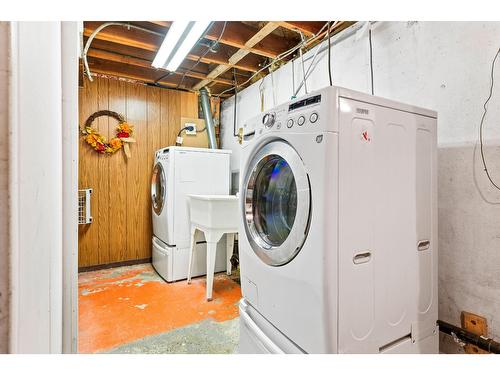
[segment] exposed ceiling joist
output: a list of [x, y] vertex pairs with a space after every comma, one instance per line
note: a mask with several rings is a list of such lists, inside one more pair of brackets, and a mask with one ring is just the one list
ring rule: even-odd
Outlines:
[[102, 40], [95, 38], [91, 43], [89, 51], [93, 49], [103, 50], [107, 51], [114, 52], [124, 55], [140, 58], [152, 61], [156, 55], [155, 51], [146, 50], [141, 48], [134, 47], [124, 44], [118, 43]]
[[[227, 22], [225, 31], [222, 34], [223, 22], [216, 22], [210, 29], [205, 36], [205, 38], [213, 41], [220, 39], [220, 43], [248, 51], [249, 52], [262, 56], [270, 58], [274, 58], [280, 53], [287, 48], [287, 40], [278, 36], [270, 35], [279, 25], [274, 22], [268, 22], [265, 27], [271, 23], [275, 28], [254, 43], [247, 43], [261, 31], [245, 24], [234, 22]], [[265, 41], [263, 41], [264, 37], [267, 37]]]
[[[275, 36], [270, 38], [264, 43], [256, 43], [250, 47], [245, 43], [257, 32], [254, 28], [244, 24], [238, 24], [235, 22], [228, 22], [220, 41], [219, 38], [222, 32], [223, 23], [215, 23], [209, 30], [205, 36], [206, 39], [213, 41], [219, 40], [220, 43], [240, 49], [245, 49], [252, 53], [265, 57], [274, 58], [283, 50], [283, 43], [285, 39]], [[94, 37], [97, 39], [121, 44], [156, 52], [161, 44], [163, 37], [153, 33], [149, 34], [141, 31], [118, 26], [112, 26], [102, 30]], [[85, 22], [84, 36], [89, 37], [92, 33], [102, 22]], [[156, 26], [163, 23], [160, 21], [152, 21]], [[169, 29], [165, 29], [165, 34], [168, 30]]]
[[[116, 62], [129, 65], [141, 67], [157, 71], [157, 69], [152, 68], [151, 61], [134, 57], [126, 56], [111, 52], [93, 49], [90, 49], [87, 54], [90, 58], [91, 57], [97, 58], [102, 60]], [[182, 68], [172, 74], [179, 75], [186, 75], [186, 76], [202, 80], [208, 78], [205, 74], [198, 72], [193, 71], [189, 71]], [[233, 81], [221, 78], [215, 78], [216, 82], [230, 86], [234, 84]]]
[[[95, 73], [120, 78], [120, 77], [129, 79], [146, 83], [154, 83], [154, 80], [143, 76], [139, 74], [127, 72], [118, 72], [115, 70], [107, 70], [99, 67], [91, 69], [93, 74]], [[159, 82], [160, 85], [170, 87], [175, 89], [178, 83], [166, 82]]]
[[[193, 72], [194, 71], [189, 71], [185, 69], [182, 69], [175, 73], [178, 74], [182, 75], [186, 72], [186, 76], [203, 80], [207, 78], [207, 76], [201, 73]], [[235, 83], [231, 80], [226, 79], [218, 77], [217, 77], [216, 82], [222, 84], [231, 86]]]
[[[106, 51], [112, 51], [122, 55], [141, 58], [151, 61], [154, 59], [156, 52], [149, 49], [144, 49], [128, 45], [107, 40], [102, 40], [97, 38], [93, 40], [89, 52], [94, 49]], [[225, 56], [221, 52], [209, 53], [199, 61], [204, 64], [225, 65], [247, 72], [256, 72], [259, 68], [256, 64], [248, 62], [240, 62], [234, 65], [230, 64]], [[198, 61], [202, 50], [190, 53], [186, 57], [186, 59], [192, 61]]]
[[[290, 21], [278, 21], [277, 23], [282, 27], [292, 31], [301, 32], [307, 37], [310, 37], [314, 35], [321, 27], [320, 25], [318, 28], [313, 27], [310, 22]], [[319, 23], [323, 24], [326, 22], [321, 22]]]
[[89, 49], [87, 55], [91, 57], [98, 58], [103, 60], [107, 60], [115, 62], [119, 62], [124, 64], [144, 67], [151, 68], [151, 62], [147, 60], [134, 57], [130, 56], [127, 56], [112, 52], [96, 49]]
[[170, 25], [173, 23], [170, 21], [147, 21], [150, 23], [155, 25], [160, 26], [167, 28], [171, 26]]
[[[105, 29], [104, 29], [95, 35], [95, 39], [111, 42], [155, 52], [157, 51], [162, 41], [162, 37], [154, 34], [150, 34], [132, 29], [129, 30], [124, 27], [116, 26], [111, 26]], [[83, 33], [85, 37], [89, 37], [98, 26], [100, 22], [89, 22], [85, 24], [84, 33]]]
[[[279, 25], [274, 22], [268, 22], [265, 26], [261, 28], [258, 32], [252, 35], [248, 40], [243, 43], [243, 47], [235, 53], [229, 58], [229, 63], [234, 65], [235, 64], [246, 56], [250, 51], [249, 49], [256, 45], [275, 30]], [[231, 67], [227, 65], [219, 65], [207, 75], [207, 78], [203, 80], [194, 86], [192, 90], [198, 90], [203, 87], [210, 82], [214, 81], [216, 77], [230, 69]]]
[[[200, 62], [208, 64], [226, 65], [229, 69], [234, 67], [235, 68], [240, 70], [249, 72], [253, 72], [253, 73], [258, 71], [258, 67], [252, 66], [248, 64], [241, 63], [237, 64], [232, 64], [228, 61], [223, 60], [212, 57], [208, 57], [210, 56], [208, 55], [202, 58], [201, 58]], [[191, 54], [188, 54], [186, 58], [192, 61], [198, 61], [199, 57], [199, 56]]]
[[[181, 81], [181, 74], [172, 74], [165, 76], [164, 72], [148, 68], [137, 66], [128, 65], [107, 60], [102, 60], [97, 58], [89, 57], [89, 64], [93, 73], [99, 73], [132, 79], [148, 83], [157, 83], [161, 85], [177, 88], [177, 87]], [[193, 84], [198, 80], [195, 78], [186, 77], [185, 82]]]
[[[300, 42], [299, 32], [311, 40], [303, 47], [306, 51], [321, 41], [326, 32], [318, 32], [324, 26], [326, 21], [242, 21], [214, 22], [186, 57], [177, 72], [168, 72], [162, 69], [154, 69], [151, 64], [166, 34], [171, 26], [172, 21], [125, 21], [126, 26], [114, 25], [102, 29], [95, 37], [88, 51], [89, 63], [92, 72], [150, 82], [158, 82], [165, 86], [177, 88], [189, 87], [195, 90], [205, 86], [211, 87], [213, 93], [219, 93], [234, 85], [234, 77], [245, 86], [250, 76], [258, 71], [271, 60]], [[84, 26], [84, 35], [87, 39], [104, 21], [85, 21]], [[355, 23], [349, 21], [340, 21], [332, 31], [332, 35]]]

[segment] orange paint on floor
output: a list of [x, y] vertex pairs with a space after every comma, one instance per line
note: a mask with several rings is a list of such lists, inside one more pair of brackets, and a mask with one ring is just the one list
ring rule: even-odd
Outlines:
[[79, 276], [79, 353], [91, 353], [110, 349], [147, 336], [162, 333], [210, 318], [219, 321], [231, 320], [238, 316], [237, 304], [241, 297], [240, 286], [224, 274], [214, 275], [213, 300], [209, 302], [205, 300], [205, 277], [193, 279], [189, 286], [186, 281], [167, 283], [158, 276], [150, 264], [134, 266], [82, 273]]

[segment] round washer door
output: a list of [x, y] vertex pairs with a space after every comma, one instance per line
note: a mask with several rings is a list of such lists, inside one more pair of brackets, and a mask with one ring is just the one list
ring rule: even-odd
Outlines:
[[303, 162], [295, 150], [289, 145], [282, 141], [275, 141], [265, 145], [255, 154], [251, 160], [244, 184], [245, 189], [243, 193], [245, 197], [243, 211], [246, 235], [255, 254], [265, 263], [272, 266], [281, 266], [291, 261], [300, 251], [307, 235], [310, 217], [311, 196], [309, 181]]
[[165, 203], [166, 193], [166, 181], [164, 169], [161, 163], [157, 162], [153, 170], [151, 184], [151, 194], [152, 206], [154, 211], [158, 216], [161, 213]]

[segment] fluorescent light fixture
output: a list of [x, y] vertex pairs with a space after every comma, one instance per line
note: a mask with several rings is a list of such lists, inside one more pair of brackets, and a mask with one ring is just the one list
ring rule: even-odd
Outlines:
[[174, 21], [171, 25], [158, 51], [152, 64], [153, 67], [158, 68], [164, 68], [170, 71], [175, 71], [179, 66], [196, 43], [203, 34], [210, 24], [210, 21]]

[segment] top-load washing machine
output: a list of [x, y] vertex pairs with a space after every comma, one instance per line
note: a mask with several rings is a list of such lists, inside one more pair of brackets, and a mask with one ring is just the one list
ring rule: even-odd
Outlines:
[[[151, 184], [152, 217], [153, 227], [152, 250], [152, 264], [156, 271], [167, 281], [175, 281], [187, 278], [189, 260], [190, 236], [189, 204], [188, 195], [193, 194], [224, 195], [230, 194], [230, 150], [196, 148], [172, 146], [156, 151]], [[196, 239], [197, 243], [193, 276], [206, 275], [206, 244], [202, 233], [198, 233]], [[216, 259], [215, 272], [226, 271], [226, 250], [225, 237], [218, 244]]]
[[438, 353], [437, 307], [437, 243], [436, 112], [336, 87], [328, 87], [270, 110], [246, 122], [242, 149], [240, 187], [241, 213], [239, 250], [243, 299], [240, 303], [240, 353]]

